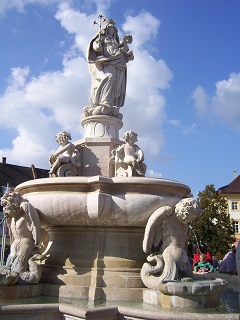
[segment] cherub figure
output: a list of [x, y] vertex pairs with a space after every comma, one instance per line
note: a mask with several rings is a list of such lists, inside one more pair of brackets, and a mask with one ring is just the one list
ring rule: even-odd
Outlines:
[[144, 162], [144, 154], [142, 150], [135, 144], [138, 140], [137, 138], [138, 134], [131, 130], [126, 132], [123, 135], [124, 141], [125, 139], [125, 144], [121, 145], [116, 149], [113, 150], [113, 157], [109, 160], [114, 159], [115, 164], [118, 164], [123, 167], [130, 166], [133, 170], [132, 175], [139, 176], [145, 176], [146, 168], [146, 166]]
[[134, 60], [134, 58], [133, 51], [129, 49], [128, 44], [130, 43], [131, 45], [133, 38], [132, 39], [132, 35], [128, 34], [125, 34], [123, 37], [122, 41], [121, 41], [119, 46], [120, 50], [124, 55], [126, 60], [126, 62], [128, 62], [132, 60]]
[[[63, 131], [58, 133], [55, 137], [56, 141], [60, 144], [60, 146], [56, 152], [50, 156], [49, 161], [51, 165], [51, 169], [49, 173], [50, 175], [63, 176], [66, 174], [62, 173], [57, 173], [58, 169], [64, 164], [72, 164], [72, 165], [75, 169], [79, 167], [80, 167], [80, 163], [79, 159], [80, 157], [80, 153], [76, 148], [73, 143], [72, 143], [68, 141], [72, 139], [70, 133], [66, 132], [67, 131]], [[77, 171], [75, 170], [74, 174], [70, 174], [73, 175], [77, 175]]]
[[151, 215], [146, 225], [143, 246], [144, 253], [153, 252], [146, 258], [150, 262], [155, 262], [155, 267], [149, 263], [144, 263], [141, 272], [141, 277], [143, 282], [148, 288], [157, 289], [160, 283], [168, 281], [178, 280], [180, 278], [192, 278], [192, 268], [187, 255], [187, 244], [191, 231], [188, 225], [194, 221], [199, 216], [200, 211], [196, 201], [192, 198], [185, 198], [175, 205], [175, 211], [169, 206], [165, 206], [158, 209]]
[[43, 258], [39, 253], [39, 249], [41, 242], [41, 225], [39, 216], [37, 210], [30, 204], [28, 200], [23, 198], [18, 192], [7, 192], [1, 199], [1, 204], [3, 207], [3, 212], [5, 216], [11, 219], [11, 232], [13, 239], [11, 246], [10, 253], [7, 259], [6, 265], [0, 270], [1, 277], [5, 275], [6, 278], [10, 278], [10, 284], [14, 284], [16, 281], [32, 283], [36, 283], [39, 281], [41, 274], [38, 265], [35, 261]]

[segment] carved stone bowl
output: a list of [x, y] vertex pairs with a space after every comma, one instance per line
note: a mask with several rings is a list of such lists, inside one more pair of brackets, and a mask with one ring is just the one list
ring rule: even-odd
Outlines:
[[43, 225], [53, 225], [104, 226], [120, 226], [145, 227], [147, 220], [154, 211], [160, 207], [167, 205], [173, 207], [182, 199], [188, 196], [191, 191], [189, 187], [177, 181], [162, 179], [139, 177], [119, 177], [109, 178], [101, 176], [93, 176], [91, 177], [60, 177], [39, 179], [28, 181], [17, 186], [16, 191], [28, 199], [33, 206], [38, 210]]
[[29, 200], [39, 213], [42, 226], [48, 232], [49, 238], [48, 246], [45, 253], [47, 258], [42, 266], [42, 276], [41, 281], [46, 284], [45, 289], [45, 294], [69, 298], [77, 298], [95, 300], [101, 299], [108, 300], [137, 300], [142, 299], [142, 292], [143, 286], [140, 275], [141, 268], [147, 257], [142, 249], [144, 230], [148, 219], [154, 211], [160, 207], [168, 205], [174, 208], [177, 203], [184, 198], [189, 196], [190, 191], [189, 187], [177, 181], [140, 177], [117, 177], [111, 178], [100, 176], [80, 177], [58, 177], [32, 180], [17, 186], [16, 191]]
[[203, 279], [195, 280], [188, 282], [175, 281], [173, 282], [168, 282], [160, 284], [158, 290], [146, 289], [143, 290], [143, 298], [144, 302], [155, 305], [158, 305], [164, 308], [173, 309], [198, 309], [215, 308], [219, 306], [219, 297], [220, 293], [224, 291], [227, 287], [228, 283], [224, 280], [219, 278], [213, 279]]

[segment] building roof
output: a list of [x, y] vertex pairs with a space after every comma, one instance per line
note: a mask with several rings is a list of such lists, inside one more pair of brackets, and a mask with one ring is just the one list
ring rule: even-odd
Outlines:
[[[44, 178], [49, 177], [49, 170], [45, 169], [35, 168], [32, 164], [32, 167], [26, 167], [9, 164], [7, 164], [4, 160], [0, 165], [0, 187], [5, 187], [9, 186], [10, 187], [15, 187], [19, 184], [29, 180], [31, 180], [35, 178]], [[2, 190], [0, 189], [0, 194]]]
[[218, 191], [222, 194], [240, 194], [240, 175], [234, 179], [231, 183], [218, 189]]

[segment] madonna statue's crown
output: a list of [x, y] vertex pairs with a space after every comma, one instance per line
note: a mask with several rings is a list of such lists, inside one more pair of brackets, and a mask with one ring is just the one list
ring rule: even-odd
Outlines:
[[116, 21], [114, 19], [108, 18], [105, 20], [105, 26], [110, 26], [110, 25], [115, 27]]

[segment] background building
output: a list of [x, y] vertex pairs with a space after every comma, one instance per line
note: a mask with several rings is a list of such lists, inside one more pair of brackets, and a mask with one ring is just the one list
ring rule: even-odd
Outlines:
[[236, 240], [239, 241], [240, 239], [240, 176], [237, 176], [236, 171], [234, 171], [234, 180], [227, 185], [220, 188], [217, 190], [227, 199], [228, 205], [228, 211], [230, 218], [234, 221], [235, 233]]

